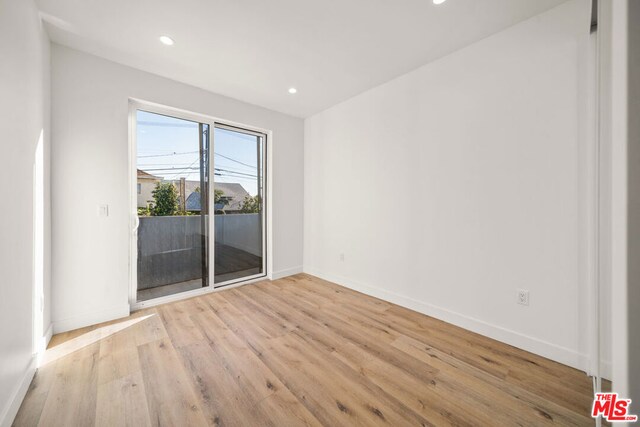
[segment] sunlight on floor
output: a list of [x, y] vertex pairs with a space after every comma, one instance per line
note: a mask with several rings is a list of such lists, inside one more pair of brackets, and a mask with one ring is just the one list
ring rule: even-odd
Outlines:
[[143, 316], [131, 319], [118, 323], [107, 325], [90, 331], [77, 337], [51, 348], [46, 351], [40, 366], [44, 366], [50, 363], [92, 344], [130, 327], [155, 315], [154, 313], [149, 315]]

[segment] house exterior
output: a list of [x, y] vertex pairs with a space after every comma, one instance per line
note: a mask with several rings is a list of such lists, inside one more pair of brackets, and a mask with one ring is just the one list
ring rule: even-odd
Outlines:
[[[215, 209], [217, 213], [238, 213], [245, 198], [251, 196], [240, 183], [223, 183], [215, 182], [215, 189], [224, 192], [222, 197], [225, 203], [216, 204]], [[157, 183], [164, 182], [170, 182], [174, 184], [179, 191], [180, 187], [180, 180], [172, 180], [164, 181], [162, 177], [152, 175], [138, 168], [137, 173], [137, 207], [144, 208], [154, 201], [152, 192], [155, 188]], [[185, 180], [186, 211], [200, 212], [201, 208], [200, 195], [199, 191], [200, 185], [200, 181], [190, 180]]]
[[[215, 189], [223, 192], [222, 198], [226, 203], [220, 203], [215, 205], [215, 213], [223, 213], [227, 214], [239, 212], [245, 197], [250, 197], [250, 195], [240, 183], [223, 183], [215, 182]], [[196, 212], [200, 212], [201, 208], [200, 192], [195, 192], [189, 193], [187, 190], [186, 209], [187, 211]]]
[[150, 174], [142, 170], [137, 169], [137, 208], [143, 208], [147, 207], [149, 203], [153, 202], [153, 195], [152, 193], [156, 186], [156, 184], [162, 181], [162, 178]]

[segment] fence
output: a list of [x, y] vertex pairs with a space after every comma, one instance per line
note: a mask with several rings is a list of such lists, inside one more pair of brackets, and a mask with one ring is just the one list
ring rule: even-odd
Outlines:
[[[137, 263], [138, 289], [145, 289], [202, 278], [202, 255], [201, 216], [157, 216], [159, 217], [140, 217], [140, 225], [138, 231], [138, 258]], [[226, 245], [260, 257], [262, 253], [261, 214], [228, 214], [214, 216], [216, 245]]]

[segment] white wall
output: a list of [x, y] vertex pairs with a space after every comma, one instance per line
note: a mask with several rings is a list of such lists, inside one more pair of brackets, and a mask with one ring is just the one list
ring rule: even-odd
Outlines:
[[626, 108], [627, 91], [626, 80], [626, 54], [627, 32], [626, 23], [627, 9], [626, 0], [599, 2], [598, 30], [600, 91], [599, 100], [601, 163], [601, 183], [603, 199], [602, 219], [601, 224], [603, 237], [602, 254], [603, 264], [601, 272], [604, 289], [608, 295], [602, 302], [608, 302], [611, 312], [609, 323], [603, 326], [602, 337], [610, 336], [613, 389], [624, 396], [628, 396], [627, 367], [627, 326], [626, 317], [627, 247], [627, 233], [626, 208], [627, 203]]
[[640, 413], [640, 122], [640, 38], [640, 4], [636, 1], [629, 1], [629, 5], [627, 23], [628, 33], [628, 85], [628, 106], [629, 128], [628, 133], [629, 203], [628, 213], [629, 223], [629, 277], [627, 294], [628, 330], [629, 351], [628, 355], [629, 365], [629, 398], [633, 399], [635, 415]]
[[[302, 269], [303, 122], [298, 119], [211, 93], [54, 44], [52, 48], [52, 139], [53, 255], [53, 297], [52, 312], [55, 332], [63, 331], [125, 315], [128, 311], [128, 244], [129, 240], [128, 157], [128, 99], [131, 97], [273, 130], [272, 152], [273, 156], [273, 273], [279, 275]], [[97, 217], [98, 204], [109, 204], [110, 217]]]
[[[578, 119], [583, 93], [579, 49], [588, 33], [585, 1], [573, 0], [329, 109], [305, 121], [305, 162], [304, 269], [308, 272], [415, 309], [581, 369], [586, 366], [585, 305], [580, 242], [583, 229], [580, 140], [585, 122]], [[515, 304], [517, 288], [530, 290], [530, 307]]]
[[608, 271], [611, 288], [612, 315], [610, 329], [604, 332], [612, 337], [612, 356], [613, 390], [632, 400], [631, 413], [639, 414], [640, 390], [640, 286], [640, 127], [637, 120], [640, 115], [640, 27], [636, 24], [640, 18], [640, 4], [635, 0], [614, 0], [600, 3], [599, 31], [600, 39], [600, 99], [601, 143], [607, 154], [605, 166], [608, 173], [606, 190], [610, 195], [607, 230], [610, 235], [610, 250], [607, 254], [610, 267]]
[[[43, 171], [40, 175], [47, 182], [49, 147], [49, 41], [41, 26], [38, 11], [31, 0], [0, 0], [0, 149], [2, 164], [0, 171], [0, 198], [4, 204], [0, 219], [0, 426], [10, 425], [18, 409], [35, 369], [35, 352], [49, 321], [49, 310], [46, 306], [34, 305], [34, 282], [44, 288], [45, 297], [49, 295], [48, 264], [49, 225], [48, 190], [46, 186], [41, 190], [39, 237], [34, 234], [34, 165], [36, 149], [40, 139], [44, 149]], [[38, 269], [34, 264], [34, 242], [37, 236], [44, 259]], [[35, 280], [34, 270], [39, 272], [39, 279]], [[34, 326], [34, 311], [38, 320], [38, 324]], [[34, 338], [34, 331], [40, 335]]]

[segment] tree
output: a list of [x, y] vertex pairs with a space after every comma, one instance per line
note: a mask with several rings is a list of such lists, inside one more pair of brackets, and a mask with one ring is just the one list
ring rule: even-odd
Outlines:
[[154, 200], [154, 204], [152, 208], [152, 215], [157, 216], [170, 216], [177, 215], [179, 211], [178, 193], [176, 188], [173, 183], [169, 182], [164, 183], [158, 182], [152, 193]]
[[254, 196], [246, 196], [241, 205], [240, 210], [241, 213], [259, 213], [261, 209], [261, 197], [258, 195]]
[[228, 200], [224, 195], [224, 191], [219, 189], [215, 189], [214, 192], [214, 204], [219, 204], [228, 205], [229, 201]]
[[137, 209], [138, 215], [139, 216], [150, 216], [151, 214], [151, 210], [149, 205], [148, 203], [146, 207], [140, 207]]

